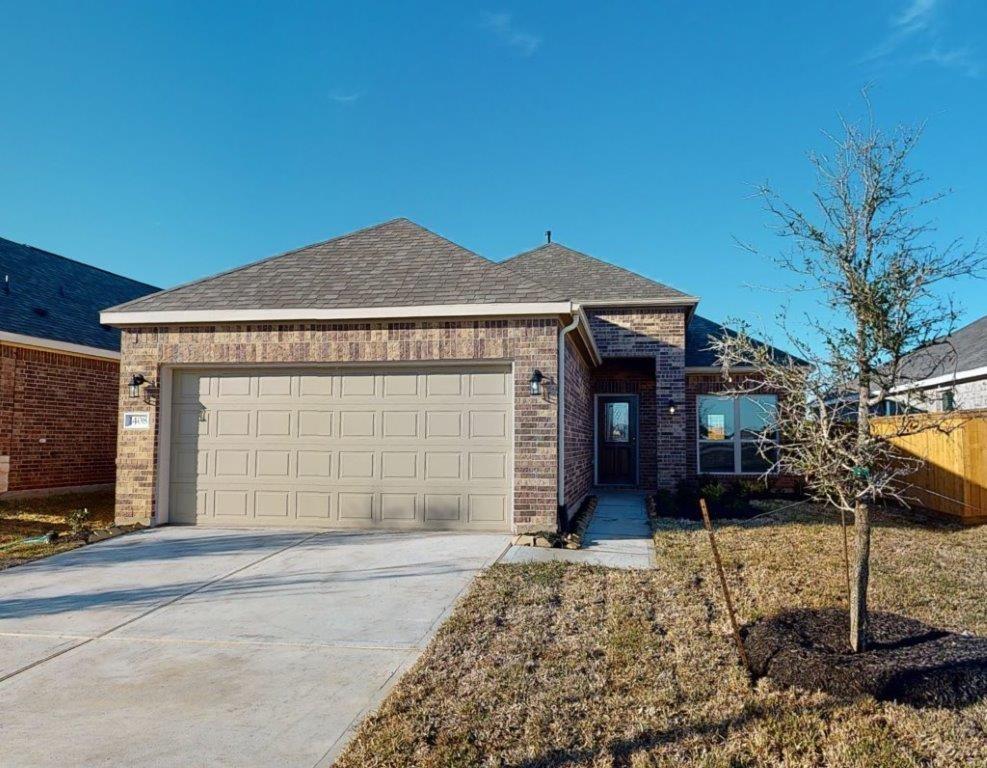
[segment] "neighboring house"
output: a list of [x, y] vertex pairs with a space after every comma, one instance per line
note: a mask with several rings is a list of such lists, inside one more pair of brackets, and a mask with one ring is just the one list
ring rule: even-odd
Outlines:
[[[724, 327], [694, 315], [697, 298], [555, 243], [498, 263], [489, 261], [405, 219], [397, 219], [108, 309], [102, 321], [123, 329], [117, 500], [118, 520], [236, 525], [523, 530], [555, 528], [595, 486], [649, 490], [669, 486], [698, 472], [759, 473], [765, 465], [756, 450], [755, 431], [764, 428], [764, 409], [715, 395], [726, 386], [706, 346]], [[145, 377], [151, 384], [129, 391], [132, 376]]]
[[883, 405], [882, 413], [894, 413], [902, 410], [941, 411], [987, 409], [987, 316], [983, 316], [935, 343], [913, 353], [903, 360], [901, 375], [907, 383], [894, 389]]
[[119, 365], [119, 330], [100, 324], [99, 310], [111, 303], [130, 300], [159, 289], [38, 249], [0, 238], [0, 477], [0, 494], [30, 493], [112, 484], [115, 474]]
[[[900, 365], [900, 378], [903, 383], [892, 389], [888, 395], [869, 409], [875, 415], [889, 416], [910, 413], [987, 409], [987, 316], [984, 316], [949, 335], [906, 356]], [[848, 421], [856, 421], [858, 396], [852, 389], [828, 399], [827, 404], [834, 405], [838, 404], [845, 410]]]

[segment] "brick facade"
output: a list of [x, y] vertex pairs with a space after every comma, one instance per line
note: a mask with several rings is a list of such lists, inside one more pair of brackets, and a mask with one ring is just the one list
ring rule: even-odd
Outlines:
[[[671, 487], [686, 474], [687, 435], [685, 410], [682, 406], [685, 392], [685, 346], [686, 310], [681, 307], [627, 307], [595, 310], [589, 314], [593, 335], [603, 358], [634, 358], [648, 360], [655, 374], [650, 382], [624, 380], [621, 385], [640, 389], [650, 385], [653, 395], [639, 401], [640, 449], [640, 484], [642, 488]], [[614, 387], [620, 379], [611, 376], [609, 380], [599, 376], [599, 387]], [[667, 406], [670, 401], [676, 405], [676, 413], [670, 414]]]
[[[125, 329], [122, 340], [122, 363], [118, 379], [121, 411], [135, 409], [126, 391], [130, 375], [138, 372], [157, 382], [162, 365], [289, 363], [415, 362], [500, 360], [515, 363], [514, 442], [514, 523], [518, 531], [556, 527], [557, 403], [550, 396], [533, 397], [527, 381], [533, 368], [540, 369], [549, 381], [557, 380], [557, 320], [553, 318], [512, 318], [508, 319], [393, 322], [250, 324]], [[155, 510], [159, 401], [154, 388], [145, 388], [146, 407], [151, 411], [151, 430], [119, 430], [116, 516], [120, 523], [150, 522]]]
[[564, 487], [568, 515], [575, 513], [579, 503], [591, 490], [593, 483], [594, 461], [594, 426], [592, 373], [589, 366], [573, 342], [571, 334], [566, 337], [565, 386], [565, 472]]
[[0, 348], [0, 491], [27, 491], [112, 483], [115, 473], [118, 363], [113, 360], [91, 358], [38, 349], [2, 344]]

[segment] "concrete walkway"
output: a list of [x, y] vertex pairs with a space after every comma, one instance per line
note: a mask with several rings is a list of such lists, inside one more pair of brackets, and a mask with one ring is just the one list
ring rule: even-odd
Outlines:
[[500, 562], [511, 563], [544, 562], [559, 560], [626, 569], [644, 569], [654, 567], [654, 548], [645, 508], [645, 496], [641, 493], [599, 493], [599, 503], [583, 538], [583, 548], [578, 550], [513, 546], [501, 557]]
[[330, 765], [366, 712], [376, 705], [419, 654], [475, 573], [495, 561], [508, 545], [507, 535], [452, 533], [310, 533], [287, 530], [226, 530], [166, 526], [110, 540], [0, 573], [0, 767], [138, 766], [178, 768], [216, 766], [321, 768]]

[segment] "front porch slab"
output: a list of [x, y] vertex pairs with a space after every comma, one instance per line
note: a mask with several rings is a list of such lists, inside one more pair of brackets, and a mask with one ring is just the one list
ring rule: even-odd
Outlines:
[[572, 550], [523, 546], [511, 546], [499, 561], [512, 564], [536, 562], [563, 561], [626, 569], [646, 569], [655, 567], [653, 544], [645, 506], [645, 493], [610, 493], [598, 493], [599, 502], [597, 508], [583, 537], [583, 547], [578, 550]]

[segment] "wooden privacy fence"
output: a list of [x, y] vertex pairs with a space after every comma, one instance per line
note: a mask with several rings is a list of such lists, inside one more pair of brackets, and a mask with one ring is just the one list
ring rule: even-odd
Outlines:
[[[961, 412], [945, 417], [941, 415], [913, 415], [875, 418], [871, 421], [874, 434], [891, 435], [890, 442], [907, 455], [924, 460], [924, 465], [907, 479], [914, 486], [910, 491], [916, 505], [948, 515], [964, 523], [971, 524], [987, 522], [987, 410]], [[906, 422], [909, 432], [922, 425], [923, 421], [928, 422], [929, 428], [902, 436], [894, 436], [901, 424]]]

